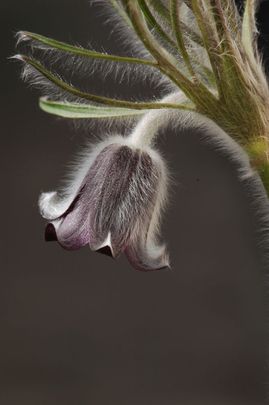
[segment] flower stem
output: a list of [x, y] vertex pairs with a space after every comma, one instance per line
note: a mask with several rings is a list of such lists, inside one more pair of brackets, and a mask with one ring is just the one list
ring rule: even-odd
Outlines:
[[139, 58], [134, 57], [120, 56], [97, 52], [92, 50], [81, 47], [71, 45], [67, 43], [50, 38], [46, 37], [42, 35], [25, 31], [19, 33], [23, 41], [24, 40], [32, 40], [36, 41], [53, 49], [57, 49], [63, 52], [68, 53], [79, 56], [94, 59], [99, 59], [106, 60], [114, 62], [121, 62], [133, 64], [138, 64], [151, 66], [156, 68], [157, 66], [156, 62], [150, 60]]
[[245, 149], [249, 155], [250, 163], [253, 169], [257, 171], [261, 179], [268, 196], [269, 196], [269, 142], [267, 138], [260, 138], [246, 145]]
[[155, 39], [149, 30], [145, 22], [137, 1], [129, 0], [123, 0], [127, 7], [127, 11], [137, 35], [154, 58], [157, 61], [160, 71], [179, 87], [192, 102], [196, 106], [202, 109], [207, 109], [210, 105], [215, 107], [217, 99], [216, 98], [207, 87], [200, 82], [193, 82], [183, 73], [177, 67], [172, 59], [172, 57]]
[[170, 15], [172, 28], [176, 38], [178, 49], [183, 58], [184, 61], [189, 71], [191, 76], [195, 78], [196, 74], [192, 66], [192, 64], [188, 53], [184, 42], [184, 38], [181, 30], [180, 23], [180, 8], [179, 1], [177, 0], [170, 0]]
[[160, 109], [164, 108], [181, 109], [190, 110], [190, 108], [183, 105], [170, 103], [146, 102], [131, 102], [131, 101], [115, 99], [84, 92], [69, 84], [47, 69], [38, 61], [29, 57], [22, 55], [20, 55], [15, 57], [31, 66], [48, 80], [61, 89], [75, 96], [92, 102], [110, 106], [117, 107], [129, 108], [138, 110], [149, 109]]
[[139, 5], [144, 15], [146, 20], [148, 23], [150, 28], [154, 29], [159, 36], [173, 48], [177, 51], [177, 46], [175, 42], [169, 37], [156, 20], [146, 3], [145, 0], [138, 0]]

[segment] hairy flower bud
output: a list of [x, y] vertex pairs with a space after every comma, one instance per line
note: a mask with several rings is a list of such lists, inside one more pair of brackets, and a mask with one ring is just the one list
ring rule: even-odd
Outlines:
[[56, 240], [65, 248], [70, 250], [77, 249], [88, 244], [92, 250], [107, 254], [115, 258], [123, 251], [135, 269], [144, 271], [160, 269], [169, 266], [165, 247], [156, 245], [156, 234], [158, 227], [160, 212], [165, 198], [166, 180], [166, 169], [162, 160], [158, 153], [149, 147], [139, 148], [126, 139], [118, 136], [96, 146], [91, 155], [87, 158], [72, 185], [70, 192], [64, 197], [55, 192], [42, 194], [39, 202], [41, 214], [50, 221], [47, 226], [45, 234], [46, 240]]

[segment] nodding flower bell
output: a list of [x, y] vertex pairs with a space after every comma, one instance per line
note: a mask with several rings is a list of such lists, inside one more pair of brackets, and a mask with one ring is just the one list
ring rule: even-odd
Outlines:
[[156, 242], [156, 234], [158, 230], [160, 212], [165, 199], [166, 183], [166, 168], [160, 155], [150, 147], [137, 147], [130, 139], [119, 136], [99, 143], [93, 149], [89, 155], [85, 157], [83, 163], [75, 175], [68, 190], [62, 196], [56, 192], [42, 193], [39, 201], [39, 205], [42, 216], [49, 221], [46, 228], [45, 237], [47, 241], [57, 240], [61, 246], [69, 250], [77, 249], [88, 244], [92, 250], [107, 254], [115, 258], [123, 251], [135, 269], [145, 271], [162, 269], [169, 266], [168, 257], [164, 246], [159, 246]]

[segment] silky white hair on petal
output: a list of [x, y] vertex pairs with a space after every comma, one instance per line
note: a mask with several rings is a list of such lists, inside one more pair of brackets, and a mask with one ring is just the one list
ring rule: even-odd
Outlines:
[[72, 165], [72, 169], [69, 170], [68, 179], [66, 175], [65, 185], [61, 188], [59, 192], [54, 191], [50, 192], [42, 193], [39, 199], [39, 208], [41, 213], [46, 219], [51, 220], [61, 216], [68, 208], [76, 196], [87, 173], [92, 164], [101, 151], [103, 149], [111, 143], [115, 143], [126, 144], [126, 140], [120, 136], [116, 136], [112, 137], [108, 137], [104, 140], [96, 145], [92, 144], [90, 145], [82, 151], [80, 153], [74, 161]]

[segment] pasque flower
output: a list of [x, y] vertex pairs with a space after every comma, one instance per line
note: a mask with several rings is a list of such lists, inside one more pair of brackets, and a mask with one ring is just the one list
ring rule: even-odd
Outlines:
[[[109, 6], [115, 29], [120, 31], [122, 35], [122, 45], [127, 45], [127, 55], [121, 56], [96, 51], [25, 31], [18, 34], [19, 42], [30, 43], [31, 55], [18, 55], [14, 57], [24, 63], [23, 77], [46, 91], [45, 96], [40, 99], [39, 105], [46, 112], [70, 119], [111, 119], [111, 123], [124, 117], [135, 120], [141, 114], [141, 119], [128, 137], [111, 137], [95, 146], [76, 173], [73, 182], [63, 195], [55, 192], [42, 194], [40, 201], [41, 214], [49, 221], [46, 231], [46, 240], [56, 240], [67, 249], [75, 249], [88, 244], [93, 249], [116, 257], [123, 251], [136, 268], [142, 270], [158, 269], [168, 265], [166, 249], [158, 246], [157, 239], [160, 212], [166, 196], [166, 169], [161, 157], [151, 146], [153, 138], [160, 128], [171, 122], [177, 129], [185, 125], [201, 129], [208, 134], [213, 132], [218, 145], [225, 148], [244, 165], [244, 179], [258, 173], [269, 196], [269, 87], [258, 48], [255, 14], [260, 1], [246, 0], [243, 15], [239, 13], [234, 0], [221, 1], [187, 0], [154, 1], [146, 0], [100, 0], [92, 2], [105, 8]], [[79, 72], [91, 74], [97, 69], [106, 76], [122, 71], [122, 79], [129, 78], [131, 83], [134, 74], [166, 90], [165, 97], [156, 101], [156, 92], [148, 101], [130, 101], [88, 92], [70, 83], [70, 78], [60, 76], [57, 68], [58, 61], [72, 79]], [[44, 62], [44, 57], [52, 56], [51, 63]], [[187, 109], [188, 120], [181, 119]]]
[[90, 249], [116, 257], [123, 251], [136, 270], [156, 270], [169, 266], [167, 253], [164, 246], [160, 247], [156, 243], [156, 233], [158, 225], [160, 211], [164, 201], [166, 182], [166, 169], [160, 155], [151, 148], [142, 148], [121, 137], [114, 137], [97, 145], [85, 160], [69, 190], [63, 198], [57, 192], [43, 193], [40, 198], [39, 205], [43, 217], [50, 221], [46, 228], [45, 234], [46, 240], [57, 240], [65, 249], [72, 250], [89, 244]]

